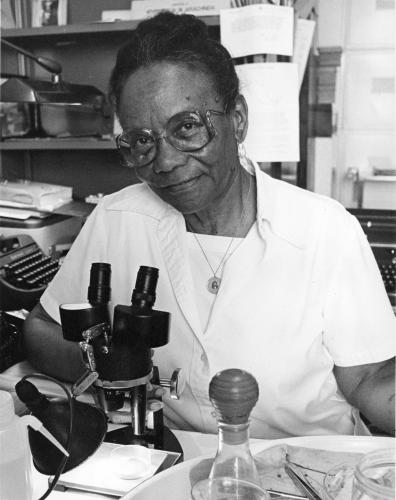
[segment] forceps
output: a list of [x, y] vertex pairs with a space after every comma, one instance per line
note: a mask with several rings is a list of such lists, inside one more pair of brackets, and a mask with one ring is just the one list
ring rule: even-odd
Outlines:
[[300, 491], [304, 493], [308, 500], [321, 500], [321, 498], [313, 487], [300, 471], [294, 465], [287, 461], [284, 467], [286, 472], [293, 481], [295, 485], [299, 488]]

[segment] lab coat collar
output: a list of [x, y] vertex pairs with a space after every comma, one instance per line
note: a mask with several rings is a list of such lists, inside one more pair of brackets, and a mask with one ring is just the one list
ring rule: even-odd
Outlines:
[[111, 211], [125, 211], [153, 218], [158, 222], [156, 231], [160, 243], [160, 247], [174, 293], [179, 306], [191, 328], [200, 338], [202, 334], [200, 320], [192, 292], [194, 286], [188, 259], [188, 250], [184, 216], [174, 208], [162, 200], [145, 184], [139, 184], [124, 189], [118, 200], [116, 195], [108, 204], [106, 208]]
[[111, 195], [111, 199], [106, 208], [107, 210], [124, 211], [141, 214], [158, 220], [159, 221], [173, 214], [180, 217], [182, 215], [177, 210], [167, 203], [162, 200], [157, 194], [152, 191], [148, 185], [144, 183], [140, 183], [125, 188], [114, 195]]
[[[257, 221], [261, 236], [265, 239], [265, 228], [266, 222], [274, 234], [299, 248], [305, 248], [305, 234], [304, 227], [301, 223], [302, 217], [300, 205], [303, 199], [298, 192], [305, 193], [305, 191], [282, 181], [274, 179], [260, 169], [257, 163], [249, 162], [248, 170], [256, 177], [257, 191]], [[174, 217], [178, 219], [183, 217], [181, 213], [165, 202], [144, 183], [127, 187], [119, 192], [120, 196], [112, 195], [107, 207], [108, 210], [128, 211], [141, 214], [155, 219], [159, 221], [170, 220]]]

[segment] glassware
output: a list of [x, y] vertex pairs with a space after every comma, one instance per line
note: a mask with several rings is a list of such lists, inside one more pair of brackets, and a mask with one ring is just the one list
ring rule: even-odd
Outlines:
[[344, 464], [335, 467], [328, 472], [324, 480], [324, 488], [326, 496], [325, 500], [340, 500], [344, 499], [359, 500], [391, 500], [395, 499], [395, 466], [396, 452], [394, 447], [390, 449], [376, 450], [365, 455], [355, 467]]
[[33, 500], [32, 465], [32, 460], [28, 440], [26, 426], [19, 417], [15, 414], [14, 403], [11, 394], [5, 391], [0, 391], [0, 499], [29, 500]]
[[210, 474], [209, 478], [224, 477], [231, 477], [236, 476], [241, 479], [248, 481], [261, 486], [260, 480], [254, 460], [249, 447], [249, 437], [248, 433], [249, 427], [249, 422], [235, 425], [218, 422], [218, 450]]
[[258, 384], [252, 375], [242, 370], [236, 369], [228, 369], [218, 373], [212, 378], [209, 388], [209, 397], [215, 409], [218, 427], [218, 449], [208, 478], [193, 485], [192, 496], [194, 500], [266, 500], [270, 497], [262, 487], [259, 475], [249, 445], [249, 416], [258, 398]]
[[266, 492], [256, 484], [241, 480], [229, 477], [220, 477], [222, 478], [207, 479], [197, 482], [192, 491], [192, 496], [193, 500], [259, 500], [267, 500], [268, 497]]

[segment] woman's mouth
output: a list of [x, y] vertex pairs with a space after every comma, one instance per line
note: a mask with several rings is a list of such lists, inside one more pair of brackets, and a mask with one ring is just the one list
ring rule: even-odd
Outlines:
[[176, 183], [170, 184], [169, 184], [161, 188], [161, 190], [165, 190], [169, 192], [177, 192], [191, 189], [198, 181], [202, 175], [202, 174], [199, 175]]

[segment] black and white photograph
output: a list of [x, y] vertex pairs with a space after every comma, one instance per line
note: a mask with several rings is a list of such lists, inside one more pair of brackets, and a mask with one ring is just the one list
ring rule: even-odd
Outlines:
[[65, 25], [67, 22], [67, 0], [31, 0], [32, 8], [32, 27], [56, 26]]
[[1, 41], [0, 136], [0, 500], [263, 500], [395, 500], [396, 463], [395, 374], [396, 336], [396, 201], [395, 0], [88, 0], [48, 1], [10, 0], [5, 2]]

